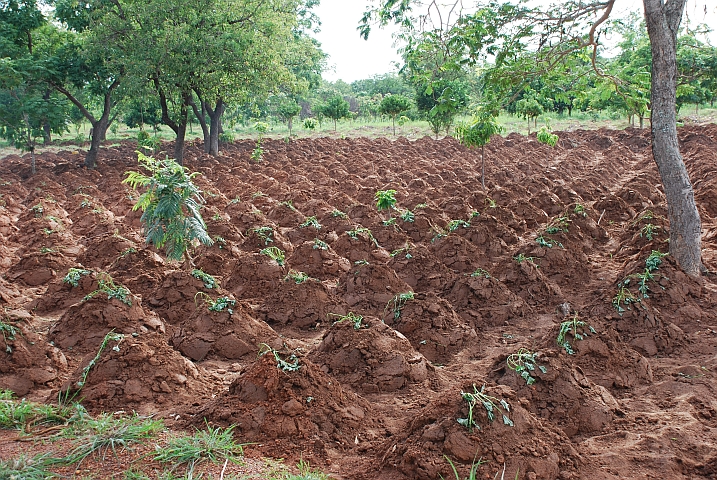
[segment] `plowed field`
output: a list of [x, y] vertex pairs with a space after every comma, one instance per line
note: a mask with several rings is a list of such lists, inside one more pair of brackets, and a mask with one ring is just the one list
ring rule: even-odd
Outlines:
[[[587, 480], [628, 478], [717, 479], [717, 283], [714, 274], [691, 280], [678, 270], [668, 255], [645, 277], [646, 263], [653, 251], [668, 252], [666, 203], [652, 158], [648, 130], [563, 132], [555, 149], [516, 134], [494, 139], [486, 148], [486, 193], [481, 188], [479, 151], [468, 151], [453, 140], [317, 139], [265, 141], [263, 163], [251, 163], [252, 141], [231, 143], [217, 159], [201, 153], [201, 144], [188, 147], [186, 162], [207, 200], [203, 213], [215, 245], [194, 250], [196, 266], [220, 281], [216, 290], [144, 243], [139, 212], [131, 211], [138, 194], [122, 183], [125, 171], [138, 169], [133, 143], [103, 149], [97, 170], [83, 170], [78, 152], [39, 155], [37, 175], [30, 175], [29, 159], [12, 155], [0, 160], [0, 300], [4, 322], [20, 330], [18, 336], [0, 338], [0, 387], [35, 400], [53, 401], [60, 392], [72, 393], [108, 331], [125, 334], [119, 345], [112, 340], [91, 369], [79, 395], [90, 412], [134, 411], [161, 416], [171, 428], [236, 425], [237, 439], [251, 443], [246, 455], [305, 460], [341, 479], [420, 479], [455, 478], [444, 455], [456, 464], [463, 478], [474, 460], [483, 459], [478, 478], [491, 478], [505, 466], [505, 478]], [[717, 271], [717, 125], [681, 128], [680, 139], [703, 221], [703, 260], [710, 271]], [[466, 429], [468, 405], [461, 392], [474, 393], [474, 386], [494, 399], [496, 419], [491, 422], [479, 401], [473, 410], [473, 427]], [[530, 385], [506, 363], [523, 348], [533, 354]], [[131, 292], [124, 301], [93, 293], [108, 276]], [[396, 190], [397, 210], [378, 212], [374, 199], [377, 190]], [[25, 448], [4, 432], [0, 438], [1, 457]], [[225, 296], [236, 302], [230, 310], [210, 311], [205, 300]], [[281, 371], [273, 354], [257, 355], [269, 346], [288, 363], [298, 360], [298, 371]], [[62, 280], [70, 268], [86, 269], [75, 287]], [[277, 246], [286, 256], [278, 263], [259, 251]], [[563, 347], [556, 342], [562, 326], [569, 327]], [[121, 475], [106, 464], [103, 476]], [[305, 282], [291, 277], [304, 271]]]

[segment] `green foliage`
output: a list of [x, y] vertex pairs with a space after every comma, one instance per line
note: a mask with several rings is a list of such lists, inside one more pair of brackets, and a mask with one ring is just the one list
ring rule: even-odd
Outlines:
[[356, 314], [350, 311], [347, 315], [342, 315], [330, 313], [328, 317], [337, 317], [337, 320], [332, 323], [332, 326], [344, 321], [348, 321], [353, 324], [353, 329], [358, 330], [366, 325], [362, 325], [363, 317], [364, 316]]
[[551, 133], [548, 127], [542, 126], [540, 130], [538, 131], [537, 136], [537, 140], [542, 143], [552, 147], [556, 146], [559, 139], [557, 135]]
[[415, 296], [414, 292], [409, 291], [409, 292], [400, 293], [394, 296], [387, 304], [384, 309], [383, 316], [385, 317], [388, 312], [391, 312], [394, 320], [398, 320], [400, 318], [402, 310], [405, 306], [408, 301], [414, 300]]
[[317, 112], [325, 117], [332, 119], [334, 122], [335, 132], [337, 128], [337, 121], [343, 118], [346, 118], [350, 116], [349, 103], [342, 97], [338, 95], [331, 98], [325, 103], [317, 107]]
[[299, 271], [291, 269], [284, 279], [286, 281], [292, 280], [298, 285], [304, 283], [311, 278], [304, 272]]
[[133, 188], [146, 187], [146, 191], [141, 194], [132, 210], [143, 209], [142, 220], [147, 243], [151, 243], [157, 248], [164, 248], [168, 258], [179, 261], [183, 256], [188, 259], [188, 249], [196, 242], [211, 246], [213, 242], [206, 230], [206, 225], [200, 214], [200, 210], [204, 201], [199, 190], [191, 180], [199, 173], [189, 174], [186, 168], [169, 159], [157, 160], [138, 152], [138, 162], [150, 172], [150, 176], [131, 171], [126, 173], [127, 178], [122, 182], [128, 184]]
[[398, 217], [405, 222], [409, 223], [413, 223], [415, 220], [415, 214], [411, 211], [407, 209], [403, 210], [402, 210]]
[[127, 288], [121, 285], [117, 285], [109, 274], [102, 274], [101, 278], [98, 279], [98, 289], [86, 295], [83, 299], [85, 301], [89, 300], [102, 292], [107, 295], [108, 299], [116, 299], [128, 306], [133, 305], [130, 297], [131, 293]]
[[585, 336], [589, 336], [587, 332], [596, 333], [595, 329], [580, 319], [576, 313], [572, 319], [561, 323], [557, 339], [557, 344], [566, 351], [569, 355], [573, 355], [575, 353], [567, 337], [568, 334], [571, 334], [575, 340], [583, 340]]
[[320, 122], [314, 118], [309, 117], [304, 120], [303, 125], [305, 129], [314, 131], [318, 126]]
[[395, 250], [390, 253], [390, 255], [393, 259], [399, 255], [404, 254], [405, 258], [409, 260], [414, 257], [410, 254], [410, 250], [413, 246], [413, 245], [407, 242], [404, 247]]
[[458, 230], [458, 228], [468, 228], [471, 226], [470, 222], [458, 219], [459, 220], [453, 220], [449, 221], [446, 227], [449, 232], [454, 232]]
[[[627, 310], [631, 309], [631, 304], [637, 304], [643, 299], [649, 298], [650, 287], [648, 282], [656, 280], [656, 272], [661, 264], [663, 258], [669, 254], [653, 250], [645, 262], [645, 269], [643, 272], [632, 274], [623, 280], [618, 285], [618, 291], [612, 300], [612, 305], [621, 316]], [[628, 288], [633, 280], [637, 280], [638, 291], [640, 295], [636, 297]], [[665, 289], [661, 285], [660, 288]]]
[[382, 115], [386, 115], [392, 117], [393, 127], [393, 131], [394, 137], [396, 133], [395, 129], [396, 117], [409, 110], [411, 106], [411, 102], [407, 97], [400, 95], [386, 95], [382, 100], [379, 107], [379, 111]]
[[337, 209], [333, 209], [331, 213], [331, 216], [337, 218], [347, 219], [348, 217], [349, 216], [345, 213]]
[[497, 414], [501, 415], [505, 425], [514, 426], [513, 422], [507, 415], [510, 411], [510, 405], [503, 399], [499, 399], [489, 395], [485, 391], [486, 385], [484, 384], [479, 391], [473, 384], [473, 392], [461, 392], [462, 399], [466, 401], [468, 405], [468, 418], [458, 418], [457, 422], [471, 431], [475, 428], [481, 429], [474, 419], [474, 408], [480, 404], [486, 411], [489, 422], [493, 422]]
[[536, 380], [531, 374], [537, 368], [543, 373], [547, 373], [546, 367], [537, 364], [537, 353], [531, 351], [523, 348], [520, 348], [517, 353], [510, 354], [506, 361], [508, 368], [515, 371], [517, 373], [525, 380], [528, 386], [534, 384]]
[[[475, 457], [470, 469], [469, 475], [465, 480], [478, 480], [478, 468], [482, 465], [489, 462], [481, 459], [483, 458], [475, 459]], [[461, 480], [460, 476], [454, 463], [448, 456], [444, 455], [444, 457], [449, 464], [452, 470], [456, 480]], [[443, 480], [442, 475], [441, 478]]]
[[86, 276], [91, 274], [92, 272], [88, 270], [76, 268], [70, 268], [66, 275], [63, 279], [63, 283], [67, 283], [73, 287], [77, 287], [82, 276]]
[[161, 141], [156, 137], [152, 138], [147, 131], [140, 130], [137, 135], [137, 143], [139, 148], [148, 150], [152, 152], [153, 154], [159, 151], [159, 149], [161, 146]]
[[192, 277], [196, 278], [202, 281], [205, 288], [210, 289], [214, 289], [219, 287], [218, 283], [215, 278], [211, 275], [206, 273], [199, 269], [194, 269], [191, 273]]
[[477, 268], [477, 269], [469, 275], [472, 277], [478, 277], [491, 278], [491, 277], [490, 273], [486, 270], [482, 268]]
[[538, 268], [538, 266], [536, 262], [535, 261], [535, 257], [529, 256], [524, 255], [526, 254], [520, 253], [512, 258], [519, 264], [526, 261]]
[[316, 216], [311, 216], [306, 218], [306, 220], [298, 227], [303, 228], [312, 227], [317, 230], [320, 230], [322, 226], [319, 222]]
[[172, 464], [173, 471], [181, 465], [186, 465], [187, 474], [192, 477], [197, 465], [203, 462], [208, 461], [216, 464], [226, 460], [233, 463], [239, 463], [239, 457], [243, 456], [243, 449], [244, 445], [236, 443], [233, 438], [235, 425], [224, 429], [214, 428], [207, 424], [206, 431], [197, 429], [192, 436], [175, 437], [170, 439], [166, 446], [157, 446], [153, 457], [155, 461]]
[[198, 292], [195, 296], [195, 304], [198, 297], [202, 298], [204, 302], [207, 306], [209, 312], [221, 312], [225, 310], [230, 314], [228, 315], [233, 315], [233, 308], [236, 304], [236, 301], [226, 296], [220, 296], [215, 300], [210, 296], [203, 292]]
[[383, 210], [389, 210], [389, 211], [395, 207], [396, 201], [395, 195], [397, 194], [396, 190], [378, 190], [375, 195], [377, 209], [380, 211]]
[[652, 223], [648, 223], [641, 228], [640, 233], [640, 237], [644, 237], [651, 241], [656, 237], [661, 227], [653, 224]]
[[2, 334], [4, 342], [6, 345], [6, 353], [12, 353], [13, 351], [12, 347], [9, 343], [9, 341], [15, 340], [15, 336], [19, 331], [15, 326], [0, 320], [0, 334]]
[[328, 244], [325, 242], [315, 237], [314, 242], [313, 249], [324, 250], [328, 250], [329, 248]]
[[22, 454], [15, 458], [0, 459], [0, 480], [44, 480], [58, 477], [58, 475], [50, 471], [51, 467], [55, 466], [58, 462], [50, 453], [42, 453], [31, 456], [26, 454]]
[[267, 256], [276, 262], [280, 266], [284, 265], [285, 258], [285, 254], [279, 247], [271, 246], [273, 247], [268, 247], [261, 250], [260, 253]]
[[459, 123], [456, 127], [454, 136], [460, 143], [469, 148], [476, 147], [482, 147], [488, 144], [492, 136], [500, 134], [504, 132], [504, 127], [498, 123], [495, 117], [487, 113], [483, 113], [473, 118], [470, 122], [465, 122]]
[[269, 243], [273, 243], [273, 234], [274, 232], [272, 227], [268, 226], [263, 226], [259, 227], [256, 227], [248, 231], [254, 233], [264, 242], [264, 245], [268, 245]]
[[268, 353], [271, 353], [277, 363], [277, 368], [285, 372], [294, 372], [300, 370], [300, 365], [297, 357], [293, 353], [286, 360], [282, 358], [278, 351], [274, 349], [265, 343], [262, 343], [258, 346], [260, 347], [259, 354], [260, 357]]
[[345, 232], [351, 239], [356, 240], [360, 237], [364, 238], [370, 241], [377, 247], [380, 247], [377, 241], [373, 235], [370, 229], [364, 227], [358, 226], [353, 229]]

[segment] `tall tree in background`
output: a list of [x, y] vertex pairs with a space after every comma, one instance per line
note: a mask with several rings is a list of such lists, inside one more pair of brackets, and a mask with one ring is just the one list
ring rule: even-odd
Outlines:
[[[471, 12], [462, 11], [462, 1], [456, 0], [443, 9], [435, 2], [428, 2], [427, 10], [414, 17], [412, 8], [423, 4], [418, 0], [383, 0], [379, 7], [367, 10], [359, 27], [361, 34], [367, 37], [373, 24], [394, 22], [403, 26], [405, 37], [409, 39], [407, 49], [413, 48], [410, 39], [423, 37], [426, 25], [437, 40], [433, 44], [442, 47], [449, 65], [455, 66], [480, 62], [487, 53], [495, 57], [495, 67], [514, 72], [512, 83], [503, 77], [507, 87], [515, 87], [515, 82], [528, 84], [532, 79], [554, 69], [567, 57], [576, 52], [589, 52], [594, 71], [600, 76], [606, 75], [599, 65], [598, 55], [600, 32], [610, 17], [616, 0], [571, 0], [540, 8], [531, 7], [524, 1], [513, 3], [496, 0], [481, 3]], [[652, 54], [651, 89], [652, 147], [667, 199], [670, 225], [670, 253], [686, 273], [697, 276], [703, 269], [701, 258], [701, 224], [694, 197], [694, 192], [679, 149], [676, 126], [677, 35], [687, 0], [642, 0]], [[529, 71], [523, 67], [532, 64]]]

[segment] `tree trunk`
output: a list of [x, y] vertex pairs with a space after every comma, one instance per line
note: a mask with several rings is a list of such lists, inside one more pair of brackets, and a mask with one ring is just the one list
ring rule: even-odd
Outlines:
[[482, 145], [481, 148], [481, 153], [482, 171], [481, 178], [483, 191], [485, 192], [485, 164], [484, 149], [484, 145]]
[[158, 74], [154, 74], [152, 78], [156, 90], [159, 96], [162, 115], [162, 122], [168, 126], [175, 132], [176, 137], [174, 153], [174, 159], [178, 164], [183, 165], [184, 148], [187, 124], [188, 122], [188, 108], [192, 101], [192, 96], [190, 91], [181, 92], [181, 100], [179, 122], [175, 121], [170, 117], [168, 103], [165, 92], [160, 83]]
[[292, 135], [293, 117], [289, 117], [288, 119], [288, 123], [289, 137], [293, 136]]
[[652, 145], [653, 155], [661, 177], [667, 201], [670, 227], [670, 253], [686, 274], [698, 276], [703, 268], [701, 261], [701, 222], [695, 201], [693, 188], [679, 148], [676, 124], [676, 39], [686, 0], [671, 0], [665, 4], [663, 0], [643, 0], [652, 53], [651, 120]]
[[395, 116], [392, 116], [393, 134], [394, 138], [396, 136], [395, 121]]
[[[191, 96], [190, 99], [190, 104], [196, 117], [200, 124], [203, 133], [204, 147], [204, 153], [209, 153], [210, 135], [209, 128], [206, 122], [206, 112], [202, 98], [197, 93], [201, 107], [201, 112]], [[190, 128], [191, 130], [191, 123]]]
[[222, 98], [217, 99], [215, 107], [212, 109], [210, 105], [207, 102], [203, 102], [203, 109], [205, 109], [210, 118], [209, 141], [209, 153], [214, 156], [217, 156], [219, 152], [219, 135], [221, 127], [221, 117], [225, 109], [225, 105]]
[[[43, 120], [43, 142], [46, 146], [52, 142], [51, 130], [51, 126], [48, 120]], [[51, 92], [53, 92], [49, 89], [46, 89], [43, 95], [43, 99], [46, 103], [50, 100]]]

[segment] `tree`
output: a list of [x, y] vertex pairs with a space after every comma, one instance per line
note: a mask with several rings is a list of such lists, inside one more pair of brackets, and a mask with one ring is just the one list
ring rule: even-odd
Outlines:
[[146, 187], [146, 191], [141, 194], [132, 210], [143, 209], [142, 220], [147, 244], [151, 243], [157, 248], [164, 248], [168, 258], [180, 261], [184, 256], [186, 268], [192, 266], [192, 259], [188, 251], [191, 246], [197, 243], [212, 246], [213, 242], [206, 230], [206, 225], [199, 211], [204, 202], [200, 191], [191, 180], [200, 173], [188, 173], [187, 169], [170, 159], [158, 160], [146, 156], [140, 152], [138, 160], [141, 165], [150, 172], [150, 176], [131, 171], [126, 173], [126, 179], [122, 182], [128, 184], [133, 188]]
[[279, 100], [277, 108], [277, 113], [282, 120], [286, 122], [289, 130], [289, 136], [293, 135], [292, 134], [293, 119], [300, 113], [301, 107], [294, 98], [284, 97]]
[[458, 124], [455, 135], [459, 142], [469, 148], [481, 146], [481, 162], [482, 166], [481, 175], [481, 182], [483, 190], [485, 191], [485, 162], [484, 149], [485, 145], [489, 143], [491, 136], [502, 133], [504, 129], [501, 125], [497, 123], [494, 113], [483, 109], [470, 123]]
[[349, 109], [349, 103], [340, 96], [337, 95], [331, 98], [325, 103], [317, 108], [318, 113], [333, 120], [335, 128], [335, 133], [337, 130], [337, 121], [340, 119], [349, 117], [350, 112]]
[[390, 116], [392, 118], [393, 126], [393, 134], [396, 135], [395, 123], [396, 117], [409, 110], [411, 106], [409, 99], [401, 95], [388, 95], [382, 99], [379, 109], [381, 114]]
[[[499, 1], [482, 2], [471, 12], [462, 11], [460, 0], [449, 2], [447, 16], [439, 15], [437, 2], [431, 2], [427, 13], [421, 12], [423, 22], [411, 17], [416, 1], [383, 0], [378, 7], [366, 12], [358, 29], [367, 37], [374, 22], [382, 23], [395, 22], [402, 25], [406, 36], [417, 39], [421, 34], [415, 30], [428, 23], [425, 19], [438, 19], [432, 33], [443, 41], [435, 43], [443, 46], [451, 65], [477, 63], [487, 53], [494, 56], [496, 68], [516, 67], [511, 78], [502, 78], [507, 88], [528, 84], [531, 80], [554, 68], [573, 52], [588, 51], [595, 74], [605, 77], [607, 73], [599, 66], [598, 54], [600, 34], [611, 14], [616, 0], [571, 0], [547, 6], [531, 7], [522, 2], [517, 4]], [[694, 197], [694, 191], [679, 150], [676, 126], [677, 35], [687, 0], [643, 0], [652, 58], [651, 81], [651, 114], [653, 155], [660, 173], [668, 205], [670, 228], [670, 254], [688, 275], [698, 275], [704, 268], [701, 262], [701, 224]], [[524, 65], [532, 65], [531, 70], [520, 70]], [[530, 57], [530, 62], [520, 61]]]

